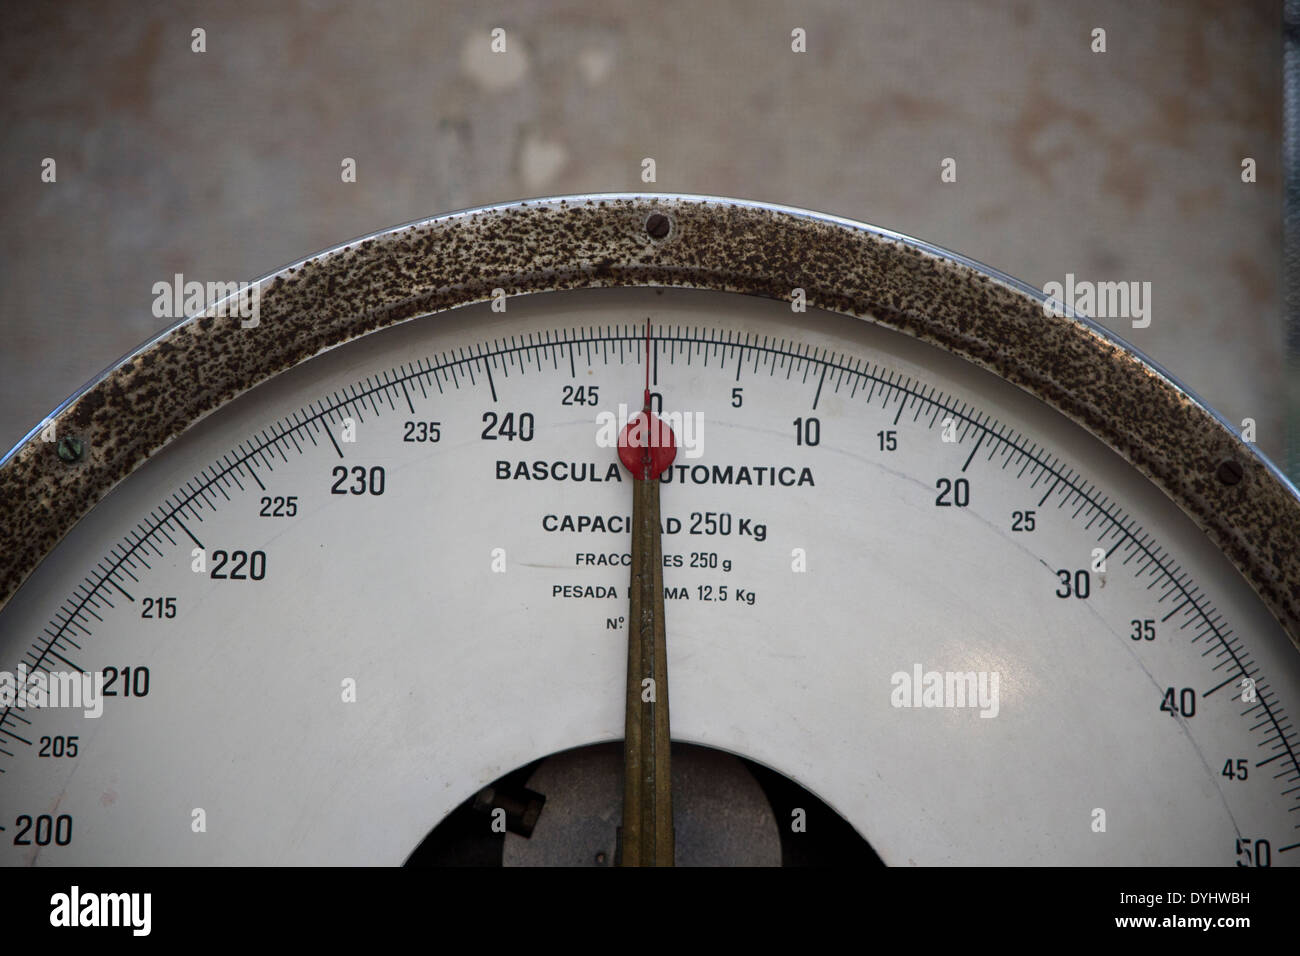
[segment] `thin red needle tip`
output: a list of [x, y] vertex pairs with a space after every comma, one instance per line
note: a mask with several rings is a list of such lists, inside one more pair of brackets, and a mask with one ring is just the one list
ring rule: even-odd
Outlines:
[[646, 381], [644, 395], [644, 411], [650, 411], [650, 330], [649, 321], [647, 318], [646, 329], [645, 370]]
[[642, 480], [656, 480], [671, 465], [676, 453], [676, 441], [670, 427], [651, 412], [651, 394], [650, 353], [651, 337], [649, 321], [647, 320], [645, 337], [646, 349], [644, 360], [646, 364], [643, 410], [620, 433], [618, 442], [619, 458], [627, 469], [636, 477]]

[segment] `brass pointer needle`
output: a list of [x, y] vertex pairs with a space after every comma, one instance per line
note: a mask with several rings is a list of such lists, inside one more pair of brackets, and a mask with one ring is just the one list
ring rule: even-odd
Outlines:
[[651, 412], [649, 380], [649, 327], [646, 323], [646, 382], [643, 410], [631, 419], [619, 437], [619, 458], [633, 476], [633, 522], [625, 733], [625, 771], [620, 865], [625, 866], [671, 866], [675, 863], [671, 786], [670, 737], [660, 514], [659, 477], [671, 464], [677, 450], [671, 429]]

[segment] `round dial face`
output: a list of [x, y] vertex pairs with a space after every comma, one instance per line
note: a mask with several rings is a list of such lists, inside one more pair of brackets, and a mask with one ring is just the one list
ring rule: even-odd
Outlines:
[[546, 293], [475, 305], [373, 334], [297, 366], [219, 408], [123, 481], [44, 559], [0, 613], [0, 665], [14, 699], [0, 714], [0, 857], [7, 863], [402, 863], [451, 811], [508, 771], [561, 750], [624, 739], [634, 483], [616, 444], [645, 397], [674, 432], [676, 456], [658, 481], [664, 626], [672, 685], [672, 740], [739, 754], [790, 778], [841, 814], [887, 864], [1284, 864], [1300, 861], [1300, 781], [1291, 715], [1300, 704], [1300, 659], [1285, 630], [1228, 559], [1182, 510], [1114, 450], [1035, 397], [943, 350], [850, 316], [719, 291], [606, 288]]

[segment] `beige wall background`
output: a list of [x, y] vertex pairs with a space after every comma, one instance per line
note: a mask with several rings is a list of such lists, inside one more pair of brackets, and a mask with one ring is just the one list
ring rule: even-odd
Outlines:
[[[798, 205], [866, 221], [949, 247], [1041, 287], [1065, 277], [1152, 282], [1152, 323], [1138, 331], [1124, 319], [1104, 322], [1174, 372], [1231, 420], [1256, 419], [1260, 449], [1280, 461], [1283, 450], [1280, 170], [1281, 11], [1277, 2], [1015, 2], [1008, 0], [789, 3], [730, 0], [364, 3], [298, 0], [274, 3], [118, 2], [16, 5], [7, 9], [0, 47], [5, 83], [0, 105], [0, 446], [7, 448], [84, 381], [168, 323], [152, 316], [152, 284], [179, 273], [205, 281], [250, 279], [358, 235], [456, 208], [548, 194], [616, 190], [710, 193]], [[641, 158], [656, 159], [657, 183], [640, 182]], [[506, 29], [507, 53], [489, 52], [493, 27]], [[1257, 160], [1258, 182], [1241, 182], [1242, 158]], [[957, 182], [939, 181], [944, 157], [957, 160]], [[57, 161], [57, 183], [40, 182], [44, 157]], [[342, 158], [356, 159], [357, 182], [341, 182]], [[806, 29], [807, 53], [790, 51], [794, 27]], [[1095, 27], [1106, 29], [1107, 53], [1090, 51]], [[191, 52], [194, 28], [205, 29], [207, 53]]]

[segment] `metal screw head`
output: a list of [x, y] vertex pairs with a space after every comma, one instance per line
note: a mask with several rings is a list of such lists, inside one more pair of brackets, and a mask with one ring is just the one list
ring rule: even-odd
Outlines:
[[58, 456], [65, 462], [72, 463], [79, 461], [83, 457], [85, 449], [82, 441], [74, 437], [64, 437], [59, 440], [57, 447]]
[[660, 240], [665, 238], [669, 235], [671, 228], [671, 222], [667, 216], [661, 213], [655, 213], [651, 214], [646, 220], [645, 227], [647, 233], [653, 240]]
[[1231, 459], [1227, 459], [1219, 464], [1216, 473], [1218, 480], [1224, 484], [1229, 486], [1236, 485], [1244, 478], [1244, 469], [1238, 461]]

